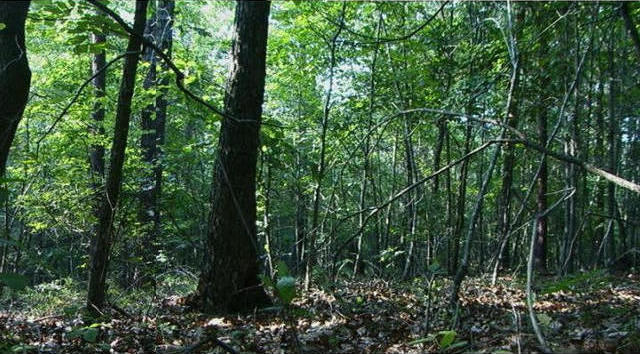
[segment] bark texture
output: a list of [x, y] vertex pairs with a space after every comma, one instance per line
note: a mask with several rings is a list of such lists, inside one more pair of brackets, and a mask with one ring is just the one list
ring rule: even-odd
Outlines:
[[225, 112], [227, 116], [222, 123], [211, 198], [212, 207], [203, 268], [199, 281], [198, 292], [201, 310], [207, 313], [250, 310], [258, 306], [267, 304], [269, 300], [258, 279], [259, 267], [257, 256], [256, 227], [256, 168], [264, 91], [268, 21], [270, 2], [261, 2], [240, 1], [236, 3], [234, 40], [232, 46], [232, 62], [225, 100]]
[[13, 141], [18, 124], [22, 117], [27, 102], [31, 79], [31, 72], [29, 68], [25, 43], [25, 23], [29, 7], [31, 1], [5, 1], [0, 3], [0, 23], [4, 24], [4, 28], [0, 30], [0, 177], [4, 176], [10, 147]]

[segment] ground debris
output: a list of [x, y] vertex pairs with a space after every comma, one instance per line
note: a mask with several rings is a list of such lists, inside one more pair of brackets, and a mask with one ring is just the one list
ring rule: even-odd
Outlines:
[[[89, 323], [78, 315], [53, 314], [37, 317], [27, 315], [17, 306], [8, 311], [0, 310], [0, 352], [11, 351], [58, 353], [112, 352], [116, 353], [179, 352], [210, 337], [216, 338], [241, 352], [270, 353], [295, 352], [330, 353], [415, 353], [435, 351], [454, 352], [476, 351], [483, 352], [533, 352], [538, 350], [529, 326], [521, 283], [509, 278], [501, 278], [493, 287], [485, 278], [470, 278], [464, 284], [460, 298], [459, 328], [451, 328], [447, 307], [449, 279], [439, 279], [429, 292], [421, 280], [395, 284], [383, 281], [343, 281], [335, 287], [335, 291], [315, 289], [297, 298], [288, 315], [294, 319], [288, 322], [281, 310], [257, 311], [249, 315], [211, 317], [179, 309], [182, 303], [174, 298], [158, 300], [153, 313], [139, 315], [133, 312], [129, 318], [115, 313], [104, 321]], [[640, 287], [636, 281], [625, 278], [617, 278], [598, 288], [538, 291], [535, 307], [539, 322], [551, 347], [558, 352], [640, 352]], [[214, 352], [221, 349], [211, 345], [207, 350]], [[300, 348], [293, 340], [297, 336]]]

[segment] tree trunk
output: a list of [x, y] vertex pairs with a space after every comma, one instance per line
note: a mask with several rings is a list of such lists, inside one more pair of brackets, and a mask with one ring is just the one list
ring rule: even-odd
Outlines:
[[225, 98], [224, 109], [227, 115], [222, 122], [211, 199], [212, 208], [203, 267], [198, 286], [199, 298], [203, 312], [245, 311], [270, 302], [258, 279], [259, 267], [257, 256], [256, 225], [256, 167], [264, 90], [268, 20], [270, 2], [238, 1], [236, 5], [234, 27], [235, 37], [232, 46], [232, 65]]
[[[617, 68], [614, 63], [615, 49], [615, 29], [612, 28], [610, 37], [608, 58], [609, 72], [609, 88], [608, 111], [609, 126], [607, 131], [608, 149], [608, 165], [607, 172], [615, 174], [617, 163], [616, 138], [618, 123], [616, 115], [617, 82], [616, 71]], [[616, 254], [615, 224], [611, 218], [612, 223], [605, 236], [608, 243], [605, 247], [606, 251], [605, 264], [608, 265], [615, 260]], [[616, 215], [616, 207], [615, 184], [608, 182], [607, 189], [607, 215], [613, 219]]]
[[142, 43], [148, 0], [137, 0], [136, 4], [134, 24], [133, 28], [134, 34], [129, 37], [127, 49], [128, 54], [125, 60], [116, 113], [116, 121], [114, 131], [114, 138], [111, 149], [110, 164], [105, 187], [105, 192], [101, 201], [99, 223], [96, 235], [91, 239], [90, 257], [91, 255], [87, 306], [91, 311], [104, 307], [106, 289], [105, 283], [111, 246], [114, 232], [113, 223], [117, 209], [122, 179], [122, 168], [124, 163], [131, 111], [131, 106], [135, 83], [136, 71], [139, 59], [139, 53]]
[[[26, 52], [25, 39], [25, 22], [31, 1], [0, 2], [0, 22], [6, 27], [0, 31], [0, 178], [4, 177], [10, 147], [13, 141], [18, 124], [22, 117], [27, 101], [31, 79], [31, 72], [29, 68]], [[0, 188], [4, 184], [0, 182]]]
[[[370, 67], [369, 96], [369, 105], [367, 126], [367, 130], [363, 150], [363, 163], [361, 184], [359, 200], [360, 211], [365, 209], [366, 205], [367, 183], [370, 178], [370, 154], [371, 150], [370, 141], [370, 133], [373, 122], [373, 112], [375, 108], [375, 84], [376, 64], [379, 47], [377, 44], [373, 50]], [[364, 268], [362, 258], [363, 236], [366, 230], [362, 230], [364, 226], [364, 213], [359, 213], [359, 227], [360, 231], [357, 240], [356, 256], [354, 262], [353, 276], [363, 272]], [[380, 13], [378, 21], [377, 37], [379, 37], [382, 18], [382, 13]]]
[[[162, 72], [158, 72], [158, 54], [150, 48], [145, 48], [142, 60], [150, 64], [149, 69], [143, 82], [144, 90], [160, 87], [159, 94], [153, 102], [144, 107], [141, 113], [141, 126], [142, 132], [141, 143], [142, 160], [147, 168], [143, 177], [139, 198], [140, 203], [138, 217], [141, 227], [141, 236], [138, 240], [138, 249], [132, 257], [137, 256], [141, 258], [141, 263], [137, 263], [131, 279], [136, 286], [141, 286], [148, 283], [154, 284], [152, 268], [156, 251], [156, 240], [161, 230], [160, 219], [161, 210], [159, 202], [161, 196], [162, 176], [162, 165], [161, 158], [164, 141], [167, 104], [166, 100], [168, 79]], [[155, 6], [155, 16], [146, 21], [145, 38], [155, 43], [157, 47], [171, 57], [174, 0], [159, 0], [151, 4]], [[162, 69], [167, 70], [167, 64], [163, 62]]]
[[634, 48], [640, 60], [640, 39], [634, 22], [630, 15], [629, 4], [626, 2], [622, 2], [620, 10], [628, 33], [631, 38], [634, 45]]
[[316, 243], [318, 234], [320, 204], [322, 180], [324, 179], [325, 170], [326, 136], [328, 128], [328, 122], [331, 105], [331, 99], [334, 83], [334, 76], [336, 61], [337, 40], [343, 29], [343, 20], [346, 4], [345, 2], [342, 7], [340, 24], [329, 44], [330, 53], [329, 82], [329, 87], [325, 99], [321, 129], [320, 146], [320, 155], [316, 171], [316, 184], [313, 195], [312, 225], [307, 240], [307, 257], [305, 267], [304, 289], [309, 291], [312, 275], [312, 269], [315, 263], [317, 254]]
[[[539, 52], [537, 53], [538, 59], [539, 80], [536, 115], [537, 117], [537, 129], [539, 144], [546, 146], [548, 138], [547, 125], [547, 109], [545, 104], [546, 100], [545, 94], [548, 89], [550, 81], [549, 75], [545, 72], [546, 68], [546, 58], [548, 54], [548, 45], [546, 37], [542, 35]], [[546, 273], [547, 253], [547, 216], [542, 216], [538, 220], [534, 248], [534, 264], [536, 269], [541, 273]], [[545, 153], [542, 158], [538, 179], [537, 200], [537, 212], [541, 213], [547, 209], [547, 182], [548, 178], [547, 157]], [[539, 12], [536, 15], [538, 21], [541, 21], [544, 14]]]
[[[92, 117], [93, 121], [90, 127], [90, 132], [96, 140], [101, 139], [104, 135], [104, 129], [103, 122], [105, 115], [105, 109], [101, 100], [106, 94], [106, 70], [102, 70], [106, 65], [106, 55], [104, 49], [93, 55], [91, 66], [91, 74], [95, 76], [92, 83], [96, 100], [93, 107]], [[95, 142], [91, 145], [89, 154], [90, 164], [90, 171], [97, 197], [102, 186], [105, 170], [105, 163], [104, 159], [105, 151], [104, 147], [101, 143]], [[104, 45], [106, 42], [106, 36], [103, 32], [92, 33], [92, 43], [96, 45]]]

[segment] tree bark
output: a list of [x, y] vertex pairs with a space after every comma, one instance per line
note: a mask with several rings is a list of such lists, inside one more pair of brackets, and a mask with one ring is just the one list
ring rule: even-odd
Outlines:
[[[101, 139], [104, 135], [104, 128], [103, 123], [105, 115], [105, 110], [101, 100], [106, 94], [106, 70], [102, 70], [106, 65], [106, 55], [104, 49], [93, 55], [91, 66], [91, 75], [95, 77], [92, 82], [96, 101], [93, 106], [92, 117], [93, 122], [90, 128], [90, 132], [96, 140]], [[91, 145], [89, 154], [90, 164], [90, 169], [96, 194], [98, 194], [103, 182], [105, 170], [105, 163], [104, 159], [105, 151], [104, 147], [100, 142], [95, 142]], [[106, 35], [102, 32], [97, 32], [92, 34], [91, 38], [93, 45], [102, 45], [106, 43]]]
[[0, 2], [0, 21], [5, 27], [0, 32], [0, 178], [4, 177], [10, 147], [13, 141], [18, 124], [22, 117], [27, 102], [31, 79], [31, 72], [29, 68], [25, 43], [25, 23], [29, 7], [31, 1]]
[[[549, 88], [550, 78], [546, 71], [546, 63], [548, 52], [548, 43], [546, 37], [542, 36], [540, 40], [540, 48], [537, 54], [538, 58], [539, 81], [536, 114], [537, 118], [537, 129], [539, 144], [545, 146], [548, 140], [547, 119], [548, 112], [545, 104], [546, 100], [545, 94]], [[538, 220], [534, 248], [534, 265], [537, 271], [541, 273], [546, 273], [547, 253], [547, 239], [548, 225], [546, 216], [541, 216]], [[547, 156], [543, 154], [540, 168], [540, 172], [538, 176], [537, 195], [537, 213], [543, 213], [547, 208], [547, 189], [548, 177]], [[545, 13], [539, 12], [536, 15], [536, 21], [542, 21]]]
[[[159, 56], [150, 48], [146, 48], [142, 59], [150, 64], [143, 86], [145, 90], [160, 87], [159, 92], [154, 101], [142, 109], [141, 116], [141, 127], [143, 132], [140, 140], [143, 161], [148, 169], [143, 178], [139, 197], [140, 203], [138, 215], [138, 219], [142, 227], [137, 254], [142, 260], [141, 267], [136, 267], [132, 279], [135, 285], [143, 285], [148, 282], [153, 283], [153, 279], [148, 278], [153, 275], [152, 266], [156, 252], [156, 240], [161, 230], [161, 212], [160, 203], [162, 183], [162, 146], [164, 142], [167, 106], [167, 90], [168, 78], [162, 73], [168, 69], [167, 64], [163, 62], [162, 71], [158, 71]], [[148, 20], [145, 30], [145, 38], [151, 41], [169, 57], [171, 57], [174, 0], [158, 0], [155, 4], [155, 16]]]
[[225, 112], [227, 116], [222, 122], [211, 200], [212, 209], [203, 268], [198, 287], [201, 310], [208, 313], [234, 311], [246, 311], [270, 302], [258, 280], [259, 266], [257, 258], [256, 223], [256, 167], [264, 90], [269, 6], [269, 2], [238, 1], [236, 5], [234, 26], [235, 37], [232, 46], [232, 65], [225, 98]]
[[630, 14], [629, 5], [627, 2], [622, 2], [620, 11], [624, 21], [628, 33], [631, 38], [634, 45], [634, 48], [640, 60], [640, 38], [632, 18]]
[[136, 4], [133, 33], [129, 38], [127, 49], [127, 56], [125, 60], [116, 113], [116, 121], [114, 131], [114, 138], [111, 149], [110, 164], [106, 180], [105, 191], [101, 202], [99, 223], [96, 235], [92, 238], [90, 252], [91, 256], [87, 306], [91, 311], [104, 307], [106, 293], [105, 284], [111, 246], [113, 238], [113, 223], [118, 204], [122, 178], [122, 168], [124, 163], [131, 111], [131, 104], [134, 91], [136, 71], [143, 39], [143, 36], [148, 0], [137, 0]]

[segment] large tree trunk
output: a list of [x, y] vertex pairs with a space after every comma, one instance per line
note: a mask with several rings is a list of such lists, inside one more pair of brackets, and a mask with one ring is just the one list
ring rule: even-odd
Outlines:
[[31, 75], [27, 59], [25, 41], [25, 23], [30, 1], [5, 1], [0, 3], [0, 22], [6, 27], [0, 31], [0, 178], [4, 177], [9, 150], [14, 138], [17, 127], [25, 108], [30, 87]]
[[269, 2], [238, 1], [236, 5], [234, 29], [235, 36], [232, 47], [232, 66], [225, 99], [225, 112], [228, 116], [222, 122], [211, 200], [212, 209], [203, 268], [199, 281], [198, 292], [202, 310], [208, 312], [244, 311], [268, 303], [268, 299], [258, 280], [259, 267], [257, 259], [256, 220], [256, 167], [264, 90]]
[[125, 156], [131, 110], [131, 104], [134, 91], [136, 71], [139, 59], [139, 53], [142, 43], [148, 0], [137, 0], [133, 30], [135, 34], [130, 36], [127, 48], [128, 54], [124, 63], [122, 79], [119, 94], [116, 115], [116, 120], [110, 158], [110, 164], [105, 187], [105, 192], [101, 201], [98, 230], [91, 242], [91, 255], [87, 307], [91, 310], [99, 309], [103, 307], [105, 300], [105, 283], [111, 245], [113, 237], [113, 221], [116, 213], [121, 186], [122, 172]]

